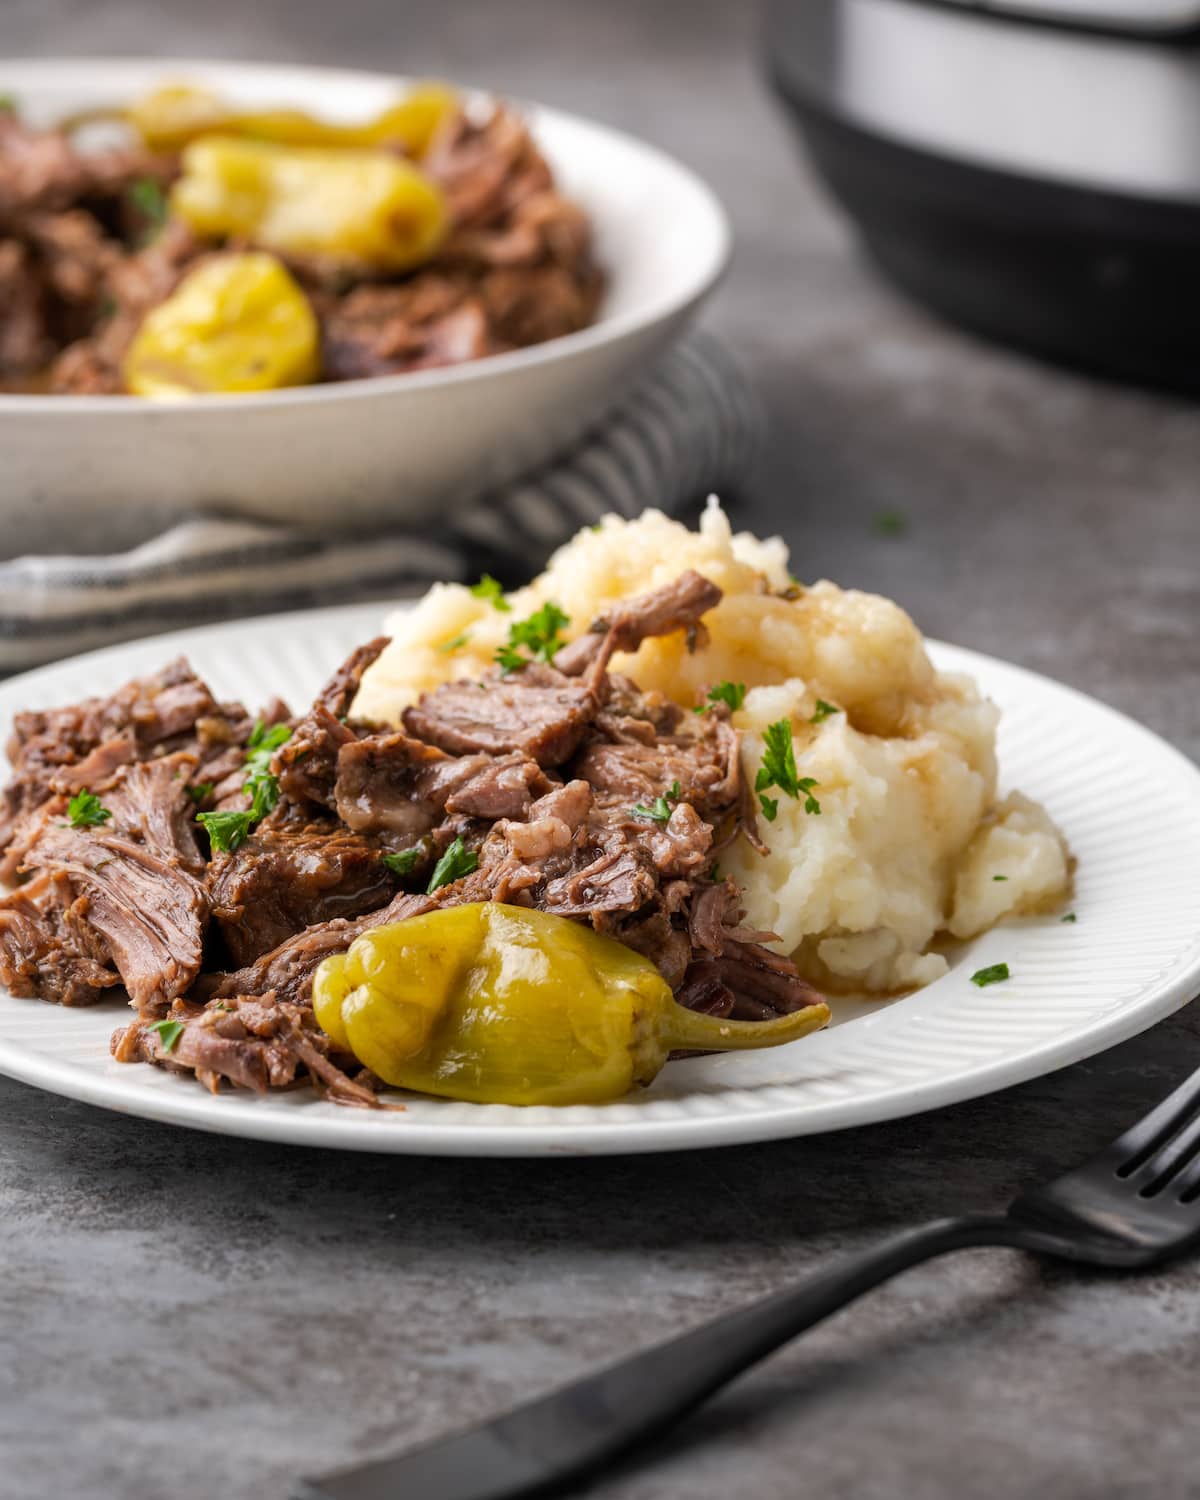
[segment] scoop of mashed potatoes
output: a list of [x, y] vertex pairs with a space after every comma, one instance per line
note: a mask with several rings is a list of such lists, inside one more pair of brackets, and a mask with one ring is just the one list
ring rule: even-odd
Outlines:
[[477, 676], [491, 664], [511, 625], [551, 600], [570, 616], [564, 634], [572, 639], [620, 600], [669, 582], [690, 567], [719, 584], [724, 598], [705, 618], [707, 640], [688, 642], [683, 632], [646, 641], [636, 653], [614, 657], [613, 669], [688, 706], [700, 703], [709, 685], [726, 680], [748, 688], [733, 722], [743, 733], [743, 768], [752, 782], [762, 761], [764, 730], [783, 718], [791, 723], [798, 775], [813, 778], [816, 813], [801, 799], [779, 794], [776, 820], [760, 823], [766, 856], [741, 838], [720, 860], [744, 890], [748, 924], [775, 933], [809, 978], [832, 989], [888, 993], [925, 984], [946, 971], [946, 958], [929, 947], [941, 934], [968, 938], [1007, 916], [1049, 908], [1066, 894], [1071, 876], [1064, 841], [1045, 812], [1019, 794], [997, 802], [995, 740], [998, 712], [968, 678], [935, 671], [913, 620], [892, 601], [822, 581], [805, 588], [790, 578], [785, 543], [733, 533], [723, 512], [711, 502], [696, 533], [654, 510], [631, 522], [614, 516], [574, 537], [528, 586], [496, 601], [456, 584], [435, 585], [414, 608], [393, 614], [386, 625], [393, 642], [365, 676], [354, 708], [355, 716], [390, 724], [423, 692], [453, 678]]

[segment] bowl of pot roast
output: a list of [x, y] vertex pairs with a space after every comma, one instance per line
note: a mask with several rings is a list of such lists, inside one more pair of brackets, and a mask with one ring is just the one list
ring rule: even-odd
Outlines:
[[143, 541], [150, 528], [203, 510], [317, 527], [372, 528], [441, 513], [544, 463], [601, 420], [685, 327], [720, 276], [729, 252], [728, 223], [710, 189], [677, 161], [615, 130], [560, 112], [445, 82], [332, 69], [185, 61], [88, 59], [0, 62], [0, 440], [6, 456], [4, 515], [9, 554], [45, 549], [85, 517], [108, 549]]

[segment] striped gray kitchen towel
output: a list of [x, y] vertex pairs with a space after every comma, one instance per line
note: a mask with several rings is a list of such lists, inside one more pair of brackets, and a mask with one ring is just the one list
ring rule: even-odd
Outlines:
[[104, 644], [211, 620], [420, 592], [435, 579], [466, 580], [488, 570], [513, 587], [539, 569], [549, 553], [581, 527], [612, 511], [629, 517], [650, 506], [676, 513], [711, 491], [736, 491], [756, 457], [762, 434], [761, 410], [738, 368], [718, 342], [695, 333], [665, 356], [616, 412], [551, 465], [510, 485], [432, 529], [324, 536], [227, 516], [197, 515], [126, 553], [94, 556], [25, 556], [0, 563], [0, 673], [10, 673]]

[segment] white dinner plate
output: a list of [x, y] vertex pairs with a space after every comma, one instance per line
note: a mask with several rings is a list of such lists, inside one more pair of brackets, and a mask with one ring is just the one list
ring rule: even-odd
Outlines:
[[[605, 1106], [537, 1107], [483, 1106], [407, 1095], [405, 1112], [362, 1112], [326, 1103], [305, 1089], [259, 1098], [238, 1091], [213, 1096], [193, 1080], [147, 1066], [116, 1064], [108, 1053], [109, 1036], [129, 1015], [119, 1001], [73, 1011], [0, 993], [0, 1072], [59, 1094], [150, 1119], [246, 1137], [355, 1150], [470, 1155], [594, 1154], [684, 1149], [796, 1136], [909, 1115], [1031, 1079], [1130, 1037], [1184, 1004], [1200, 986], [1200, 770], [1143, 727], [1071, 689], [981, 654], [934, 643], [930, 651], [939, 667], [971, 673], [1003, 710], [999, 744], [1003, 787], [1018, 787], [1044, 804], [1065, 832], [1078, 863], [1072, 923], [1057, 915], [1005, 923], [955, 953], [950, 974], [913, 995], [870, 1007], [836, 1002], [830, 1030], [769, 1052], [696, 1058], [670, 1063], [652, 1087]], [[376, 633], [383, 609], [363, 606], [262, 618], [166, 635], [81, 656], [0, 684], [0, 735], [14, 712], [108, 691], [184, 651], [220, 697], [238, 697], [252, 707], [276, 693], [301, 706], [354, 645]], [[1011, 980], [981, 990], [969, 982], [974, 970], [1002, 961], [1010, 965]]]

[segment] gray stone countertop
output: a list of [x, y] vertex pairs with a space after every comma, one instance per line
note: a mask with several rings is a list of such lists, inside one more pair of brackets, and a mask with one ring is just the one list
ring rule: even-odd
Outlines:
[[[816, 1139], [680, 1156], [532, 1162], [377, 1159], [237, 1142], [110, 1115], [0, 1080], [0, 1495], [192, 1499], [283, 1496], [288, 1475], [444, 1431], [783, 1283], [890, 1228], [959, 1208], [997, 1206], [1021, 1184], [1086, 1154], [1200, 1061], [1200, 1007], [1107, 1054], [1009, 1092], [922, 1117]], [[740, 518], [791, 540], [798, 572], [887, 591], [930, 633], [1025, 663], [1101, 697], [1200, 755], [1200, 423], [1194, 406], [1053, 371], [948, 331], [878, 282], [802, 164], [755, 75], [753, 7], [707, 0], [423, 4], [413, 0], [205, 0], [5, 0], [0, 28], [6, 53], [163, 53], [336, 61], [472, 79], [612, 120], [676, 152], [714, 182], [737, 226], [736, 265], [706, 318], [740, 353], [772, 410], [772, 451]], [[725, 1500], [734, 1497], [1175, 1497], [1200, 1493], [1192, 1415], [1200, 1382], [1200, 1261], [1138, 1279], [1092, 1278], [1005, 1252], [971, 1252], [916, 1270], [775, 1356], [652, 1452], [595, 1489], [607, 1500]], [[872, 519], [887, 510], [908, 518], [901, 536], [880, 536]]]

